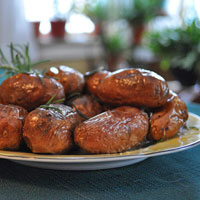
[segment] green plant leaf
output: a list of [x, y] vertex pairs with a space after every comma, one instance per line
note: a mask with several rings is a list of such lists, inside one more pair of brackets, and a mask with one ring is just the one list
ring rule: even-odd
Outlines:
[[195, 63], [198, 58], [197, 59], [198, 54], [194, 51], [190, 51], [192, 52], [189, 52], [183, 60], [183, 68], [186, 69], [191, 69]]
[[169, 59], [162, 59], [160, 63], [160, 68], [164, 71], [168, 71], [170, 67], [170, 63]]
[[[189, 24], [188, 23], [186, 27], [182, 27], [171, 29], [165, 29], [161, 31], [150, 32], [150, 33], [146, 35], [147, 42], [150, 49], [154, 54], [163, 59], [161, 63], [160, 67], [165, 70], [168, 68], [167, 65], [171, 67], [178, 67], [184, 69], [191, 69], [195, 64], [199, 63], [200, 59], [200, 27], [196, 25], [198, 24], [197, 23], [195, 19], [193, 22]], [[168, 61], [168, 63], [166, 63], [166, 58]]]

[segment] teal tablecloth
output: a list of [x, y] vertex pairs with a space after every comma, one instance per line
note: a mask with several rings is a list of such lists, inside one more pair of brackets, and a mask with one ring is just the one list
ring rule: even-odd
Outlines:
[[[200, 145], [191, 149], [177, 153], [150, 158], [137, 164], [125, 167], [107, 170], [91, 171], [61, 171], [40, 169], [28, 167], [6, 160], [0, 159], [0, 200], [20, 200], [45, 199], [52, 200], [50, 199], [63, 200], [63, 199], [76, 200], [130, 200], [196, 200], [200, 199]], [[188, 106], [190, 111], [200, 115], [200, 105], [190, 104]]]

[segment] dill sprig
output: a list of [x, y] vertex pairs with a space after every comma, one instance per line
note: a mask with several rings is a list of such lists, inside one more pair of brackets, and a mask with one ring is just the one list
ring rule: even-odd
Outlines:
[[11, 76], [20, 73], [29, 73], [27, 74], [33, 73], [38, 74], [40, 73], [36, 70], [32, 68], [42, 63], [47, 62], [47, 60], [41, 61], [35, 63], [31, 63], [31, 61], [29, 53], [29, 44], [22, 45], [10, 43], [8, 46], [8, 47], [10, 51], [10, 59], [7, 59], [1, 48], [0, 49], [0, 68], [3, 69], [4, 69], [4, 73], [0, 76], [6, 76], [4, 75]]

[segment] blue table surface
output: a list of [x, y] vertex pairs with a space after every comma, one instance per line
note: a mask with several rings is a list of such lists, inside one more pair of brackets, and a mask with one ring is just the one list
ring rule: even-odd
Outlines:
[[[62, 199], [77, 200], [81, 199], [86, 200], [125, 200], [123, 199], [137, 200], [196, 200], [200, 199], [200, 145], [190, 149], [172, 154], [154, 157], [147, 159], [140, 163], [120, 168], [94, 171], [61, 171], [42, 169], [29, 167], [14, 163], [8, 160], [0, 159], [0, 199], [12, 200], [33, 199], [53, 199], [60, 200]], [[200, 105], [196, 104], [189, 104], [188, 107], [190, 112], [200, 115]]]

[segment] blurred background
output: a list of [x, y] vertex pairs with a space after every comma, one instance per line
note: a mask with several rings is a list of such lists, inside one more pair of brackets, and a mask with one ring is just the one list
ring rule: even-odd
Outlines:
[[111, 71], [127, 67], [139, 67], [152, 70], [160, 74], [168, 81], [170, 88], [176, 92], [187, 102], [200, 102], [199, 76], [200, 56], [200, 0], [97, 0], [14, 0], [10, 1], [4, 0], [0, 0], [0, 46], [4, 52], [8, 54], [7, 45], [11, 42], [19, 44], [29, 43], [31, 59], [34, 62], [42, 60], [50, 60], [48, 63], [42, 64], [38, 67], [42, 69], [52, 66], [66, 65], [74, 68], [84, 73], [102, 66]]

